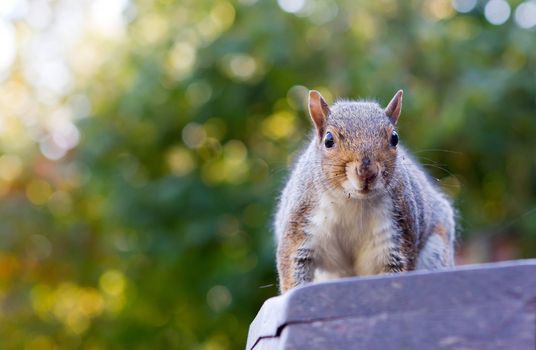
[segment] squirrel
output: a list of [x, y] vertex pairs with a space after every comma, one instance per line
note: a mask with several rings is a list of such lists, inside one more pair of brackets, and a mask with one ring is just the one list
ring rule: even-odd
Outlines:
[[431, 270], [454, 266], [455, 215], [451, 202], [430, 179], [418, 163], [399, 142], [396, 126], [401, 112], [403, 91], [399, 90], [384, 110], [377, 102], [363, 101], [338, 101], [330, 107], [318, 91], [309, 91], [308, 107], [315, 129], [310, 142], [298, 157], [280, 197], [274, 223], [277, 248], [277, 267], [281, 293], [298, 286], [308, 283], [345, 277], [395, 273], [420, 269]]

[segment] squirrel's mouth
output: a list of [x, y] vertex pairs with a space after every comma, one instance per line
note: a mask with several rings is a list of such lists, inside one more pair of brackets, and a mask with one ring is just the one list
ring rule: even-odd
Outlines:
[[347, 192], [346, 197], [349, 199], [367, 200], [371, 200], [377, 197], [377, 196], [381, 195], [382, 192], [375, 189], [369, 189], [367, 190], [356, 190], [349, 192]]
[[346, 188], [345, 191], [346, 195], [348, 199], [370, 199], [374, 198], [382, 193], [382, 191], [378, 188], [377, 187], [370, 184], [366, 184], [368, 185], [363, 185], [363, 187], [358, 188], [360, 187]]
[[375, 181], [360, 181], [356, 187], [356, 192], [362, 195], [368, 195], [374, 192], [376, 192], [377, 188], [378, 188]]
[[366, 185], [361, 189], [359, 189], [356, 191], [359, 195], [364, 196], [372, 196], [378, 193], [378, 189], [376, 188], [371, 188], [370, 186]]
[[362, 188], [358, 190], [358, 192], [364, 194], [368, 194], [370, 191], [371, 190], [368, 182], [365, 182]]
[[356, 181], [356, 180], [352, 181], [352, 179], [348, 179], [343, 185], [344, 191], [347, 195], [348, 198], [360, 198], [362, 199], [371, 197], [378, 193], [378, 189], [375, 183], [365, 182]]

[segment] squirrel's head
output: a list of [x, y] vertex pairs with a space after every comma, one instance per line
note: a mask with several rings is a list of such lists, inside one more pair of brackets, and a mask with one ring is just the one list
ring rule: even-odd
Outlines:
[[315, 141], [320, 157], [322, 172], [328, 186], [331, 190], [353, 198], [365, 198], [386, 192], [396, 165], [398, 137], [395, 127], [401, 111], [403, 91], [399, 90], [384, 110], [376, 102], [352, 101], [340, 101], [329, 107], [318, 91], [309, 91], [309, 112], [316, 129]]

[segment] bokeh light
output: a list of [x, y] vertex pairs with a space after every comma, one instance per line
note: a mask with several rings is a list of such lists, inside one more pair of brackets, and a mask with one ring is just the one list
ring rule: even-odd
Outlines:
[[518, 25], [522, 28], [527, 29], [531, 29], [536, 27], [536, 1], [530, 0], [519, 4], [515, 11], [515, 20]]
[[453, 6], [458, 12], [463, 13], [467, 13], [473, 10], [477, 4], [477, 0], [453, 0], [452, 2]]
[[282, 10], [283, 10], [290, 13], [296, 13], [303, 9], [304, 5], [305, 7], [306, 0], [278, 0], [278, 3]]
[[510, 16], [511, 11], [510, 6], [505, 0], [489, 0], [486, 4], [484, 9], [484, 13], [486, 18], [491, 24], [498, 25], [502, 24], [506, 22]]

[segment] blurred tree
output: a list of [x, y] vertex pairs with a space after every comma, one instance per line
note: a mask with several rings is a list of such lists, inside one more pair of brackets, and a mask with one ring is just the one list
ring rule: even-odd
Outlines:
[[[61, 126], [55, 134], [46, 124], [39, 132], [14, 126], [1, 136], [0, 180], [0, 291], [2, 348], [18, 348], [127, 348], [232, 349], [244, 347], [248, 326], [263, 301], [277, 293], [270, 222], [277, 192], [284, 182], [288, 161], [305, 141], [310, 124], [304, 106], [307, 89], [317, 88], [327, 97], [376, 97], [383, 105], [398, 87], [407, 93], [399, 135], [456, 201], [460, 214], [461, 241], [506, 234], [517, 238], [509, 257], [528, 257], [536, 254], [536, 118], [536, 62], [532, 2], [448, 0], [406, 1], [295, 0], [263, 1], [193, 1], [141, 0], [137, 1], [96, 1], [91, 10], [92, 29], [74, 46], [68, 63], [73, 78], [67, 94], [54, 100], [51, 92], [36, 93], [40, 111], [29, 108], [10, 112], [20, 120], [38, 111]], [[19, 91], [32, 100], [33, 71], [15, 65], [4, 87], [0, 105], [9, 112]], [[42, 29], [20, 19], [16, 27], [20, 38]], [[60, 1], [53, 10], [57, 22], [68, 14]], [[465, 252], [464, 261], [480, 261], [489, 257]], [[72, 124], [61, 118], [65, 108], [74, 113]], [[47, 66], [56, 79], [61, 72]], [[63, 110], [46, 107], [53, 101]], [[516, 11], [523, 6], [529, 9], [526, 14]]]

